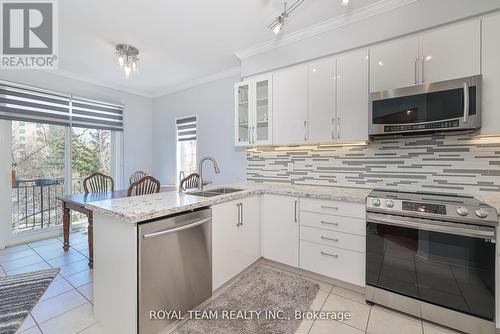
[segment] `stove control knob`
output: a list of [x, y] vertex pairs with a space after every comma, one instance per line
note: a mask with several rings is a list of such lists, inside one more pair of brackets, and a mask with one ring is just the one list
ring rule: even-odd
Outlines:
[[480, 208], [475, 211], [476, 216], [478, 216], [480, 218], [485, 218], [489, 215], [488, 214], [487, 210], [483, 208]]
[[458, 208], [457, 209], [457, 213], [461, 216], [467, 216], [469, 212], [470, 211], [466, 208], [464, 207], [460, 207]]
[[380, 206], [381, 203], [379, 199], [373, 199], [372, 201], [372, 205], [374, 206], [378, 206], [376, 207]]
[[389, 200], [385, 201], [385, 206], [389, 208], [393, 208], [394, 206], [394, 202], [392, 200]]

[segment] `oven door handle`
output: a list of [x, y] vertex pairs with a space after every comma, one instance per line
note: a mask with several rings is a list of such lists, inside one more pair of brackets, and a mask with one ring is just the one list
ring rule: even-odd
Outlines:
[[495, 240], [495, 229], [490, 227], [474, 226], [464, 224], [430, 220], [429, 219], [417, 218], [396, 217], [388, 215], [384, 215], [373, 213], [367, 213], [367, 222], [372, 223], [410, 228], [428, 231], [451, 234], [469, 237], [493, 240]]

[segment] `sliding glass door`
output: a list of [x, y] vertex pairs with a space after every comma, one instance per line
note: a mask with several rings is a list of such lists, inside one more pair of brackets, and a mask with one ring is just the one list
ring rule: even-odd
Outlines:
[[[72, 159], [71, 174], [71, 190], [73, 194], [84, 193], [83, 184], [83, 180], [88, 176], [95, 172], [100, 172], [108, 175], [112, 175], [112, 131], [108, 130], [84, 128], [73, 127], [71, 130], [71, 155]], [[87, 217], [77, 212], [73, 211], [71, 216], [73, 229], [86, 227]]]
[[62, 210], [60, 201], [56, 200], [56, 196], [64, 194], [65, 126], [19, 121], [12, 121], [12, 228], [14, 234], [30, 231], [40, 230], [60, 225], [62, 221]]
[[[22, 121], [12, 121], [12, 228], [13, 235], [19, 235], [26, 232], [39, 232], [60, 226], [62, 222], [62, 208], [61, 203], [55, 196], [65, 195], [65, 183], [71, 194], [83, 193], [83, 179], [96, 171], [112, 176], [112, 165], [113, 159], [112, 138], [113, 132], [109, 130], [72, 127]], [[86, 228], [87, 217], [76, 212], [72, 212], [72, 229]], [[65, 166], [68, 155], [71, 155], [71, 166]], [[64, 172], [66, 168], [70, 168], [69, 173]], [[65, 179], [65, 175], [69, 175], [70, 179]]]

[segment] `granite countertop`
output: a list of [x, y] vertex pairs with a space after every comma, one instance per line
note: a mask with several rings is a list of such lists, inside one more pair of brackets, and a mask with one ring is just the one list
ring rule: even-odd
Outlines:
[[[91, 210], [97, 213], [109, 215], [129, 223], [136, 223], [162, 217], [181, 212], [260, 194], [271, 194], [334, 200], [363, 203], [372, 189], [341, 187], [308, 186], [271, 183], [245, 182], [234, 184], [224, 186], [229, 187], [244, 189], [243, 191], [211, 197], [202, 197], [185, 194], [180, 194], [176, 191], [165, 192], [142, 196], [130, 197], [106, 200], [87, 204], [86, 208]], [[212, 188], [219, 188], [223, 186], [207, 187], [205, 190]]]
[[496, 209], [499, 216], [500, 218], [500, 195], [496, 195], [480, 193], [470, 194], [477, 199], [491, 206]]

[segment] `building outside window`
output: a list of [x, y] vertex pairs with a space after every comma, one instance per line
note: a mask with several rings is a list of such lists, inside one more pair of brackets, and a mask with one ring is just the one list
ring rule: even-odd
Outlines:
[[[193, 116], [189, 117], [183, 118], [176, 120], [177, 145], [176, 152], [177, 175], [181, 175], [181, 172], [185, 177], [196, 171], [197, 165], [197, 116]], [[179, 183], [180, 176], [177, 181]]]

